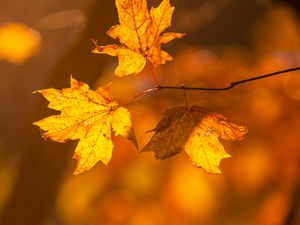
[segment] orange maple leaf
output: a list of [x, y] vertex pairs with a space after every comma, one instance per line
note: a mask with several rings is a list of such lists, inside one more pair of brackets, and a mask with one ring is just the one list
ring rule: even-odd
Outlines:
[[74, 174], [78, 174], [93, 167], [98, 161], [102, 161], [104, 164], [108, 164], [112, 156], [113, 144], [111, 138], [112, 130], [117, 135], [121, 135], [128, 138], [137, 146], [134, 132], [132, 128], [129, 111], [125, 108], [118, 106], [117, 102], [107, 95], [107, 88], [98, 88], [96, 91], [90, 90], [88, 85], [82, 82], [77, 81], [71, 77], [71, 87], [60, 90], [52, 88], [34, 91], [40, 93], [50, 102], [48, 106], [50, 108], [61, 111], [61, 114], [48, 117], [33, 123], [40, 127], [44, 138], [63, 143], [69, 140], [73, 140], [80, 139], [75, 150], [74, 158], [78, 161]]
[[247, 133], [247, 129], [242, 126], [238, 126], [228, 121], [226, 118], [219, 114], [210, 112], [206, 109], [198, 106], [193, 106], [190, 110], [185, 107], [178, 107], [168, 110], [164, 115], [164, 116], [153, 131], [156, 132], [149, 142], [141, 151], [146, 152], [151, 151], [155, 152], [155, 157], [159, 159], [164, 159], [184, 151], [188, 154], [190, 159], [195, 166], [200, 167], [207, 173], [218, 174], [220, 173], [219, 164], [222, 159], [230, 157], [228, 153], [225, 152], [223, 145], [219, 142], [218, 137], [229, 140], [242, 140]]
[[114, 45], [98, 46], [95, 42], [96, 48], [91, 52], [102, 54], [107, 54], [113, 56], [118, 56], [119, 64], [115, 72], [116, 75], [120, 77], [132, 74], [137, 74], [142, 71], [145, 66], [147, 60], [149, 60], [155, 67], [160, 64], [164, 64], [173, 59], [167, 52], [161, 50], [161, 45], [169, 42], [176, 38], [180, 38], [185, 34], [169, 32], [161, 34], [165, 29], [171, 26], [171, 21], [174, 9], [170, 4], [170, 0], [162, 0], [161, 4], [156, 8], [151, 8], [150, 13], [148, 12], [146, 0], [116, 0], [116, 5], [118, 12], [120, 24], [110, 28], [107, 34], [115, 39], [119, 39], [121, 45]]

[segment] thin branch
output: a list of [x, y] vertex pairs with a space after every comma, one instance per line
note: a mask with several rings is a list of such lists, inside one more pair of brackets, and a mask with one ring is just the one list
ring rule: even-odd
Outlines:
[[241, 80], [236, 81], [229, 84], [228, 86], [224, 87], [215, 88], [203, 87], [196, 87], [176, 86], [161, 86], [159, 85], [155, 88], [159, 90], [168, 89], [173, 89], [188, 90], [207, 91], [224, 91], [232, 89], [236, 86], [246, 83], [261, 79], [267, 78], [268, 77], [280, 75], [291, 72], [300, 70], [300, 66], [298, 67], [296, 67], [283, 70], [263, 75], [256, 76]]
[[257, 80], [262, 79], [273, 76], [280, 75], [290, 72], [296, 71], [300, 71], [300, 67], [293, 67], [295, 68], [291, 68], [263, 75], [248, 78], [230, 83], [227, 87], [214, 88], [204, 87], [187, 87], [183, 85], [179, 86], [162, 86], [155, 82], [157, 86], [146, 90], [139, 93], [128, 100], [123, 106], [125, 106], [132, 102], [134, 100], [146, 94], [151, 92], [169, 89], [172, 89], [183, 90], [186, 104], [187, 104], [187, 100], [185, 91], [187, 90], [204, 91], [224, 91], [232, 89], [232, 88], [241, 84], [251, 82]]
[[132, 97], [128, 100], [127, 100], [125, 104], [122, 105], [125, 106], [126, 106], [134, 100], [137, 99], [137, 98], [142, 96], [148, 93], [156, 91], [158, 91], [160, 90], [156, 87], [152, 88], [151, 88], [141, 92], [136, 95]]

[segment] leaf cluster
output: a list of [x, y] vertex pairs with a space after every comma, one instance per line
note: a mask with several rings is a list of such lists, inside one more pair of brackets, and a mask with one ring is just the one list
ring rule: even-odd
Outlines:
[[[138, 147], [131, 121], [129, 112], [125, 107], [121, 107], [108, 93], [109, 87], [101, 87], [94, 91], [89, 89], [88, 85], [71, 77], [71, 87], [60, 90], [52, 88], [36, 91], [44, 96], [49, 102], [48, 107], [60, 111], [60, 115], [54, 115], [33, 123], [41, 128], [43, 138], [63, 143], [69, 140], [79, 140], [74, 156], [77, 161], [77, 166], [74, 174], [79, 174], [91, 168], [99, 161], [108, 164], [112, 156], [113, 146], [112, 135], [120, 135], [129, 139]], [[205, 172], [215, 174], [220, 173], [219, 166], [221, 159], [231, 157], [225, 151], [223, 145], [219, 142], [219, 138], [227, 140], [242, 140], [248, 131], [245, 127], [236, 125], [230, 122], [223, 116], [198, 106], [189, 107], [185, 106], [173, 108], [166, 111], [162, 119], [153, 130], [155, 133], [147, 145], [140, 152], [153, 151], [157, 159], [165, 159], [181, 152], [185, 151], [194, 165], [202, 168]], [[118, 12], [120, 24], [110, 28], [107, 34], [113, 38], [119, 40], [120, 44], [99, 46], [95, 40], [95, 49], [91, 52], [99, 54], [106, 54], [118, 57], [119, 64], [114, 74], [120, 77], [140, 73], [148, 61], [154, 68], [173, 59], [169, 54], [161, 49], [161, 45], [169, 42], [176, 38], [180, 38], [185, 34], [163, 31], [171, 25], [171, 21], [174, 10], [169, 0], [163, 0], [157, 8], [152, 8], [148, 11], [146, 0], [116, 0], [116, 5]], [[154, 74], [154, 80], [158, 86], [150, 90], [159, 90], [160, 86]]]

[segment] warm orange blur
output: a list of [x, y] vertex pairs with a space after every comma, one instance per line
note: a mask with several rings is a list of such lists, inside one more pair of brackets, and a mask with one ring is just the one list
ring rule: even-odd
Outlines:
[[36, 53], [39, 48], [40, 42], [40, 36], [39, 32], [30, 28], [23, 24], [17, 23], [5, 23], [0, 25], [0, 59], [6, 60], [12, 63], [17, 64], [23, 63], [26, 60], [31, 56]]

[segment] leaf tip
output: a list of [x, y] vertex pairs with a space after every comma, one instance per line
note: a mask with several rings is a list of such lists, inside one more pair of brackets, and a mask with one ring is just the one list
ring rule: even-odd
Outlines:
[[129, 133], [128, 131], [128, 138], [134, 145], [138, 150], [139, 148], [136, 137], [135, 133], [133, 129], [130, 129]]
[[90, 51], [92, 52], [90, 53], [100, 54], [104, 53], [105, 46], [104, 48], [104, 46], [100, 46], [97, 44], [97, 40], [92, 39], [92, 41], [94, 45], [94, 49]]
[[36, 91], [32, 91], [31, 94], [42, 93], [43, 90], [34, 90]]
[[39, 122], [41, 121], [36, 121], [32, 123], [33, 125], [38, 126], [39, 126]]
[[82, 173], [84, 171], [82, 171], [77, 168], [73, 171], [73, 175], [78, 175]]
[[240, 140], [244, 139], [246, 135], [247, 135], [249, 131], [247, 127], [245, 126], [240, 126], [240, 130], [241, 136], [237, 139]]
[[101, 52], [96, 48], [92, 50], [91, 49], [91, 53], [100, 54]]

